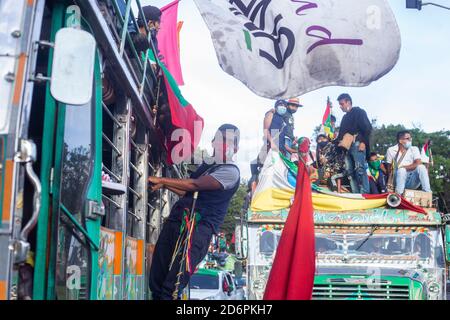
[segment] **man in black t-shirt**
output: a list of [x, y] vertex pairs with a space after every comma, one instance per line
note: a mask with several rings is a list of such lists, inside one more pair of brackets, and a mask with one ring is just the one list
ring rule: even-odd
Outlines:
[[[181, 179], [149, 177], [153, 192], [163, 187], [181, 197], [174, 205], [169, 216], [165, 222], [153, 253], [149, 284], [153, 300], [170, 300], [174, 298], [179, 298], [179, 294], [188, 283], [191, 275], [207, 254], [211, 239], [214, 234], [218, 234], [227, 212], [230, 201], [240, 186], [240, 170], [233, 161], [233, 156], [237, 153], [239, 146], [240, 133], [238, 128], [230, 124], [224, 124], [218, 130], [212, 142], [214, 150], [213, 160], [211, 164], [206, 161], [187, 179]], [[188, 239], [192, 245], [185, 250], [177, 250], [178, 241], [182, 242], [186, 237], [183, 231], [189, 228], [186, 220], [191, 217], [190, 211], [194, 201], [194, 196], [198, 191], [198, 197], [196, 201], [194, 218], [189, 224], [193, 223], [193, 228]], [[189, 262], [189, 269], [185, 266]], [[176, 284], [179, 280], [178, 289]]]
[[[370, 153], [370, 137], [372, 129], [371, 123], [367, 116], [366, 112], [362, 109], [358, 107], [353, 107], [352, 102], [352, 98], [347, 94], [342, 94], [337, 98], [342, 111], [346, 113], [342, 120], [338, 136], [336, 140], [341, 143], [344, 147], [348, 149], [348, 153], [346, 159], [346, 165], [353, 193], [359, 193], [366, 194], [370, 193], [370, 187], [366, 169], [367, 167], [367, 158]], [[345, 142], [351, 140], [348, 144]]]

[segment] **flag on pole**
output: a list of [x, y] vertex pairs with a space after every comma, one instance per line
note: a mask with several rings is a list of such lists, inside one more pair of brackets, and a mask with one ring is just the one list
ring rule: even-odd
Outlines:
[[[169, 164], [178, 164], [187, 159], [193, 154], [200, 141], [202, 132], [204, 127], [204, 120], [196, 112], [193, 106], [184, 98], [176, 81], [164, 64], [160, 60], [156, 58], [151, 50], [147, 50], [147, 58], [156, 63], [161, 67], [162, 75], [167, 94], [168, 101], [173, 129], [167, 138], [166, 144], [168, 151], [168, 159]], [[174, 132], [178, 129], [182, 129], [182, 131]], [[173, 154], [177, 155], [175, 160]]]
[[[204, 120], [196, 112], [192, 105], [183, 97], [179, 88], [174, 78], [162, 63], [160, 65], [163, 71], [164, 82], [166, 87], [172, 122], [173, 126], [177, 129], [182, 129], [187, 130], [180, 140], [173, 140], [169, 136], [168, 145], [169, 152], [168, 157], [169, 164], [177, 163], [178, 164], [182, 161], [188, 159], [194, 152], [200, 141], [201, 135], [204, 125]], [[172, 152], [177, 145], [180, 148], [176, 155], [178, 159], [174, 159]], [[189, 149], [190, 153], [184, 151]]]
[[309, 300], [312, 298], [315, 270], [315, 243], [313, 209], [311, 185], [307, 167], [302, 161], [299, 161], [297, 180], [294, 202], [291, 208], [282, 234], [280, 240], [266, 287], [264, 296], [264, 300]]
[[357, 87], [366, 86], [379, 79], [390, 71], [398, 61], [401, 45], [401, 39], [398, 24], [387, 0], [320, 0], [310, 1], [288, 0], [279, 1], [257, 0], [194, 0], [210, 32], [219, 63], [225, 72], [241, 81], [258, 95], [271, 99], [289, 99], [326, 86], [348, 86]]
[[422, 146], [421, 155], [421, 159], [423, 163], [428, 163], [432, 165], [433, 165], [433, 161], [431, 149], [431, 141], [429, 138], [423, 147]]
[[179, 53], [181, 49], [180, 43], [181, 33], [181, 31], [184, 24], [184, 21], [179, 21], [177, 25], [177, 37], [178, 43], [177, 41], [178, 47]]
[[179, 86], [184, 85], [184, 82], [182, 74], [180, 58], [179, 41], [178, 9], [178, 4], [180, 0], [176, 0], [160, 9], [162, 13], [161, 18], [161, 27], [157, 36], [159, 50], [163, 58], [163, 62]]
[[322, 123], [323, 129], [325, 133], [330, 139], [334, 139], [335, 133], [334, 127], [333, 127], [331, 122], [332, 110], [332, 105], [329, 97], [328, 96], [326, 109], [324, 114]]

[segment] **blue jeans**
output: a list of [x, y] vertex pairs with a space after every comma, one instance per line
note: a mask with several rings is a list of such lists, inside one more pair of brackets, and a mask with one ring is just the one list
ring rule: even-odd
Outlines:
[[360, 142], [353, 143], [348, 152], [345, 161], [348, 174], [352, 191], [353, 193], [370, 194], [370, 187], [368, 178], [366, 170], [367, 166], [366, 157], [366, 151], [359, 151]]
[[375, 182], [373, 179], [369, 179], [370, 188], [371, 192], [369, 193], [374, 194], [386, 193], [386, 188], [385, 177], [382, 171], [380, 169], [378, 178]]
[[423, 191], [427, 192], [431, 192], [430, 183], [427, 168], [423, 165], [419, 165], [416, 169], [412, 171], [408, 171], [404, 168], [399, 168], [395, 175], [396, 188], [395, 189], [396, 193], [403, 194], [405, 189], [410, 189], [417, 190], [421, 186]]

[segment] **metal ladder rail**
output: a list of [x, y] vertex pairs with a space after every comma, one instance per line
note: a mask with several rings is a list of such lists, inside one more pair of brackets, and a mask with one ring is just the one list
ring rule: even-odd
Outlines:
[[[152, 89], [155, 85], [152, 86], [146, 75], [147, 65], [147, 59], [144, 59], [144, 65], [142, 61], [142, 58], [137, 51], [132, 40], [130, 32], [128, 30], [129, 24], [132, 23], [137, 30], [140, 30], [134, 18], [131, 6], [133, 0], [126, 1], [125, 16], [124, 18], [117, 3], [117, 0], [114, 0], [111, 7], [105, 7], [111, 9], [114, 11], [107, 10], [106, 14], [111, 17], [108, 12], [111, 12], [121, 25], [121, 30], [118, 30], [118, 26], [110, 18], [107, 22], [110, 31], [116, 40], [116, 44], [118, 47], [119, 54], [126, 63], [137, 85], [140, 98], [145, 100], [146, 104], [150, 106], [150, 102], [148, 98], [144, 96], [144, 87], [148, 87], [151, 100], [155, 101], [155, 94]], [[131, 56], [136, 60], [139, 65], [135, 67], [131, 61], [131, 59], [126, 53], [125, 47], [128, 43], [131, 52]], [[149, 72], [154, 83], [156, 83], [156, 76], [152, 70]], [[149, 42], [151, 48], [155, 48], [150, 38], [150, 33], [148, 33]], [[136, 0], [138, 5], [140, 8], [140, 3]]]
[[[150, 90], [151, 97], [155, 102], [156, 98], [155, 95], [151, 89], [152, 87], [148, 81], [146, 73], [147, 69], [147, 59], [144, 59], [144, 65], [143, 65], [140, 57], [135, 47], [130, 34], [128, 30], [128, 25], [130, 21], [131, 16], [131, 4], [133, 0], [126, 0], [127, 5], [125, 13], [125, 18], [123, 18], [116, 0], [112, 1], [115, 11], [115, 13], [122, 25], [122, 30], [119, 45], [119, 54], [123, 57], [125, 53], [125, 45], [127, 44], [131, 47], [131, 52], [135, 59], [138, 61], [142, 78], [140, 81], [140, 94], [142, 98], [143, 96], [145, 83]], [[144, 19], [145, 28], [152, 52], [156, 55], [156, 51], [152, 40], [150, 34], [145, 17], [143, 13], [142, 8], [139, 1], [135, 0], [139, 9], [139, 13], [138, 18]], [[152, 69], [150, 67], [150, 74], [155, 84], [157, 79]], [[137, 30], [140, 30], [135, 20], [132, 18], [132, 22], [135, 26]]]

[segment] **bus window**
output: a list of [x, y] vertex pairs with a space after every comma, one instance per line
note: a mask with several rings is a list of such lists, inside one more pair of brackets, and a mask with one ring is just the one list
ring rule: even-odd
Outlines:
[[[93, 161], [93, 150], [92, 117], [92, 113], [95, 109], [95, 96], [90, 103], [83, 106], [75, 106], [67, 105], [65, 109], [64, 137], [61, 164], [60, 207], [56, 269], [56, 289], [57, 299], [81, 299], [88, 298], [88, 286], [89, 272], [88, 261], [89, 251], [84, 238], [72, 221], [68, 218], [68, 214], [72, 215], [81, 226], [85, 227], [84, 209], [87, 191], [92, 173]], [[81, 292], [85, 292], [86, 296], [80, 296]]]
[[414, 242], [414, 253], [416, 253], [421, 259], [425, 259], [430, 257], [431, 255], [431, 246], [429, 237], [425, 234], [421, 232], [416, 238]]
[[260, 241], [260, 252], [263, 254], [272, 255], [276, 248], [276, 237], [274, 233], [270, 231], [266, 231], [261, 234]]

